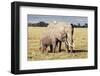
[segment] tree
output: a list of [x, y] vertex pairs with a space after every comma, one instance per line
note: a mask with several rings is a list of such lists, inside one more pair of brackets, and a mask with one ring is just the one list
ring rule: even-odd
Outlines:
[[81, 27], [80, 23], [78, 23], [78, 27]]

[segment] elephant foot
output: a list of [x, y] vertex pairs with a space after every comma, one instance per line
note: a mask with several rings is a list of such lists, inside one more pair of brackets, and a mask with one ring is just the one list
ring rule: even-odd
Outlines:
[[68, 50], [68, 53], [73, 53], [73, 51], [72, 50]]
[[62, 50], [59, 50], [60, 53]]
[[52, 52], [55, 53], [56, 53], [56, 51]]
[[52, 50], [49, 50], [51, 51], [47, 51], [50, 53], [52, 53]]

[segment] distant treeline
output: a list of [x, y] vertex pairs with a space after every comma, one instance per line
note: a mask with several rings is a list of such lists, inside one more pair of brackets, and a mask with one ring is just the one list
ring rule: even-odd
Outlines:
[[76, 26], [76, 24], [72, 24], [72, 23], [70, 24], [74, 26], [72, 27], [79, 28], [87, 28], [88, 26], [88, 24], [86, 23], [83, 25], [82, 26], [79, 22]]
[[47, 27], [48, 25], [49, 24], [44, 22], [41, 22], [37, 23], [29, 23], [28, 26], [35, 27]]
[[[47, 27], [48, 25], [49, 24], [44, 22], [41, 22], [37, 23], [29, 23], [28, 26], [31, 27]], [[74, 26], [72, 27], [79, 28], [87, 28], [88, 26], [88, 24], [86, 23], [83, 25], [79, 24], [81, 23], [75, 24], [72, 23], [70, 24]]]

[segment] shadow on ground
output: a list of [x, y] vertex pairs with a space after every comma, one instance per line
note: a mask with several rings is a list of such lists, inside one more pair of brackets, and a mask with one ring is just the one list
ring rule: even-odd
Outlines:
[[[88, 52], [88, 50], [73, 50], [72, 53], [77, 53], [84, 52]], [[60, 53], [61, 52], [66, 52], [66, 50], [65, 49], [61, 49]], [[70, 52], [70, 50], [67, 51]]]
[[[72, 53], [79, 53], [84, 52], [88, 52], [88, 50], [73, 50]], [[62, 50], [58, 52], [65, 52], [67, 51], [64, 49], [60, 49]], [[48, 51], [49, 53], [53, 53], [54, 52]], [[66, 52], [70, 53], [70, 50], [69, 50]], [[59, 51], [55, 51], [57, 52]]]

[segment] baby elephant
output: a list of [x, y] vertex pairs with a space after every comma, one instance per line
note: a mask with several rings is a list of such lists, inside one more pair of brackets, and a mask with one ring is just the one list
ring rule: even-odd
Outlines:
[[52, 51], [52, 39], [47, 35], [42, 35], [42, 37], [40, 39], [40, 49], [44, 54], [44, 52], [48, 53], [47, 47], [50, 46], [50, 51]]

